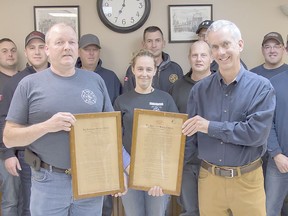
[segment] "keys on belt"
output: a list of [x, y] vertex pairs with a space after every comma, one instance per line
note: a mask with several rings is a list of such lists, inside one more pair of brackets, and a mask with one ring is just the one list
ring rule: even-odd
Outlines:
[[71, 175], [71, 169], [64, 169], [55, 167], [42, 161], [41, 162], [40, 167], [41, 167], [50, 171], [60, 173], [64, 173], [68, 175]]
[[223, 167], [214, 165], [204, 161], [201, 162], [201, 167], [205, 169], [211, 173], [215, 175], [224, 177], [228, 178], [232, 178], [238, 176], [239, 176], [252, 171], [262, 166], [262, 160], [260, 159], [257, 160], [247, 165], [242, 166], [238, 167]]

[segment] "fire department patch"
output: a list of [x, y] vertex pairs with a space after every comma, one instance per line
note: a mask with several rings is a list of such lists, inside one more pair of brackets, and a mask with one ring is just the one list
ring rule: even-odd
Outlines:
[[169, 80], [172, 84], [173, 83], [177, 80], [178, 80], [178, 75], [176, 74], [172, 74], [169, 76]]

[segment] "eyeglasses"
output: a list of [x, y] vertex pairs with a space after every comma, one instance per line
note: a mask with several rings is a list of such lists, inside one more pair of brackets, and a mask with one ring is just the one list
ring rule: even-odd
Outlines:
[[273, 49], [274, 50], [278, 50], [282, 48], [282, 45], [278, 44], [280, 45], [269, 46], [271, 45], [264, 45], [263, 47], [265, 51], [269, 51]]

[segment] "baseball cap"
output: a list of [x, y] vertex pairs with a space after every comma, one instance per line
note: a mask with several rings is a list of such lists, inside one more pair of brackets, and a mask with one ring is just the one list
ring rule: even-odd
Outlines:
[[29, 42], [33, 39], [39, 39], [43, 41], [44, 43], [45, 41], [45, 35], [41, 32], [37, 31], [33, 31], [31, 32], [26, 36], [25, 41], [25, 47], [27, 46]]
[[281, 34], [280, 34], [277, 32], [271, 32], [267, 34], [266, 34], [263, 39], [262, 45], [263, 47], [263, 44], [267, 41], [271, 39], [273, 39], [277, 41], [281, 44], [284, 45], [284, 42], [282, 37]]
[[81, 37], [79, 41], [79, 48], [83, 48], [89, 45], [95, 45], [101, 49], [100, 42], [98, 37], [92, 34], [86, 34], [82, 36]]
[[198, 33], [202, 30], [200, 29], [208, 29], [209, 27], [213, 22], [212, 20], [205, 20], [200, 23], [196, 32], [196, 34], [200, 34]]

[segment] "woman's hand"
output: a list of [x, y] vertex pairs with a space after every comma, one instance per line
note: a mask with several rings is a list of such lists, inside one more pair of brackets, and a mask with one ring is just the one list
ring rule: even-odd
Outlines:
[[157, 197], [158, 196], [163, 196], [164, 194], [161, 187], [159, 186], [155, 186], [149, 189], [151, 190], [148, 191], [148, 195]]

